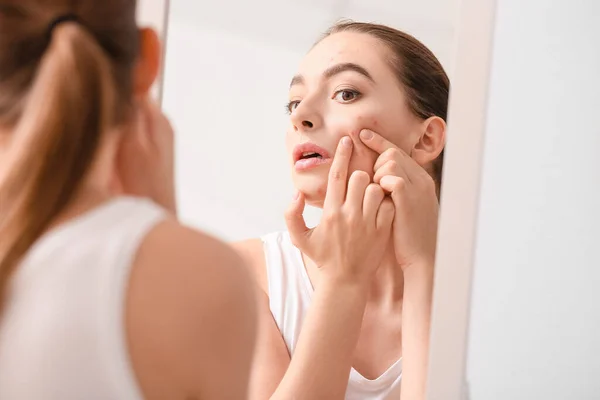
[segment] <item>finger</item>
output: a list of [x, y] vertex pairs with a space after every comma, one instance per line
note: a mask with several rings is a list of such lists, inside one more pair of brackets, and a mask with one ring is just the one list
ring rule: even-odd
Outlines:
[[397, 207], [399, 206], [399, 202], [403, 196], [406, 186], [406, 180], [400, 177], [391, 175], [387, 175], [382, 177], [379, 183], [386, 193], [390, 193]]
[[363, 215], [365, 221], [371, 221], [376, 225], [376, 220], [377, 214], [381, 204], [385, 197], [385, 194], [382, 188], [378, 184], [372, 183], [366, 188], [365, 192], [363, 206]]
[[377, 218], [376, 222], [377, 230], [384, 234], [389, 233], [392, 226], [392, 223], [395, 217], [395, 208], [394, 204], [392, 200], [388, 198], [384, 198], [378, 210], [377, 214]]
[[400, 148], [380, 135], [370, 130], [363, 130], [360, 135], [361, 139], [365, 145], [374, 151], [378, 152], [381, 156], [374, 168], [375, 172], [378, 168], [376, 168], [389, 160], [395, 160], [401, 168], [403, 168], [409, 181], [419, 176], [423, 172], [423, 168], [405, 152]]
[[341, 207], [345, 199], [346, 195], [349, 162], [351, 157], [353, 146], [351, 139], [348, 137], [343, 137], [338, 146], [330, 170], [326, 196], [324, 203], [324, 209], [337, 208]]
[[350, 177], [348, 185], [348, 191], [345, 203], [346, 208], [351, 212], [358, 214], [362, 214], [365, 191], [369, 185], [370, 181], [370, 176], [364, 171], [356, 170]]
[[360, 134], [361, 141], [368, 147], [374, 151], [380, 154], [384, 153], [387, 149], [395, 149], [399, 148], [396, 145], [382, 137], [382, 136], [368, 129], [363, 129]]
[[376, 170], [380, 168], [386, 163], [389, 161], [397, 161], [397, 162], [401, 159], [402, 155], [400, 154], [400, 150], [396, 148], [392, 148], [385, 151], [380, 155], [376, 161], [374, 168], [374, 170]]
[[292, 202], [285, 213], [286, 224], [292, 241], [295, 246], [302, 250], [305, 246], [307, 238], [311, 230], [306, 225], [303, 214], [305, 207], [305, 200], [304, 196], [301, 192], [297, 192]]
[[373, 178], [374, 182], [379, 184], [382, 178], [388, 175], [397, 176], [404, 179], [410, 183], [410, 181], [405, 171], [396, 161], [390, 160], [380, 168], [376, 172]]

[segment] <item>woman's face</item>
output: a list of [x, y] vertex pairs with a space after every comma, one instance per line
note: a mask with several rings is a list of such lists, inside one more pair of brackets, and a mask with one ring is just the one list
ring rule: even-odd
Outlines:
[[322, 206], [325, 196], [330, 165], [340, 139], [349, 135], [355, 144], [349, 172], [362, 169], [372, 175], [373, 167], [378, 155], [363, 145], [358, 137], [361, 129], [369, 129], [378, 133], [398, 146], [409, 154], [421, 135], [421, 120], [410, 111], [406, 97], [396, 76], [386, 61], [388, 49], [376, 39], [367, 34], [348, 32], [332, 34], [316, 45], [302, 61], [297, 75], [293, 78], [289, 93], [290, 124], [286, 136], [286, 145], [292, 167], [292, 176], [295, 187], [305, 194], [308, 203], [314, 206]]

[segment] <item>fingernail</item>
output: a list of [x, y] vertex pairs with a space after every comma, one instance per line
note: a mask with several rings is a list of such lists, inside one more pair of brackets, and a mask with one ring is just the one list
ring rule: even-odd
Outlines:
[[350, 138], [348, 137], [344, 137], [342, 140], [342, 144], [347, 147], [348, 147], [352, 146], [352, 142]]
[[299, 196], [299, 191], [295, 191], [294, 196], [293, 194], [293, 198], [294, 202], [296, 200], [298, 200]]
[[373, 132], [365, 129], [366, 130], [362, 130], [360, 134], [361, 139], [368, 140], [372, 139], [373, 137]]

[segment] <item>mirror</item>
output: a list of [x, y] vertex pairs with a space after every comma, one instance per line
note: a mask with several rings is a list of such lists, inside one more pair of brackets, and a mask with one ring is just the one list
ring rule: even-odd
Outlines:
[[[177, 131], [179, 205], [183, 220], [230, 240], [239, 240], [286, 228], [282, 216], [293, 192], [284, 139], [288, 118], [283, 105], [288, 99], [289, 83], [303, 57], [326, 29], [340, 18], [380, 22], [413, 34], [434, 52], [451, 77], [453, 73], [458, 0], [399, 1], [323, 1], [301, 2], [266, 0], [247, 2], [232, 0], [216, 3], [203, 1], [171, 0], [166, 65], [164, 108], [174, 121]], [[314, 224], [319, 220], [319, 210], [307, 209], [307, 222]]]
[[[492, 28], [492, 1], [480, 7], [471, 2], [472, 11], [467, 17], [461, 12], [459, 0], [396, 1], [386, 0], [326, 1], [296, 2], [265, 0], [248, 2], [233, 0], [217, 3], [180, 0], [171, 0], [168, 27], [163, 107], [173, 121], [177, 134], [177, 184], [180, 216], [183, 221], [232, 242], [287, 229], [283, 216], [294, 191], [285, 140], [290, 117], [285, 110], [291, 80], [305, 56], [328, 28], [341, 19], [381, 23], [413, 35], [433, 52], [454, 84], [454, 75], [463, 81], [455, 97], [482, 111], [485, 103], [489, 46]], [[468, 262], [460, 276], [465, 303], [449, 302], [462, 311], [465, 318], [458, 321], [457, 335], [448, 337], [445, 325], [433, 323], [430, 389], [432, 396], [443, 392], [450, 397], [432, 397], [458, 400], [462, 390], [464, 363], [450, 377], [442, 372], [446, 365], [446, 345], [451, 344], [462, 355], [466, 346], [459, 347], [466, 331], [468, 305], [467, 301], [471, 270]], [[481, 143], [482, 119], [474, 122], [454, 144], [457, 151], [448, 157], [455, 173], [447, 192], [457, 196], [441, 209], [452, 213], [465, 196], [471, 196], [473, 207], [478, 191], [479, 152]], [[395, 363], [390, 369], [363, 375], [353, 368], [350, 377], [364, 386], [377, 385], [394, 373]], [[318, 225], [321, 209], [308, 207], [304, 214], [309, 226]], [[476, 44], [459, 46], [459, 35], [467, 39], [473, 34], [483, 35]], [[440, 295], [433, 313], [442, 313], [447, 297]], [[471, 73], [477, 73], [478, 86], [472, 89], [466, 85]], [[447, 220], [442, 222], [442, 235], [453, 235]], [[465, 59], [475, 59], [474, 67], [456, 57], [457, 47]], [[460, 171], [471, 167], [475, 168], [465, 181]], [[465, 243], [471, 246], [473, 232], [466, 232]], [[294, 344], [282, 333], [289, 351]], [[471, 185], [467, 191], [459, 189], [466, 182]], [[475, 23], [477, 13], [483, 13], [484, 18]], [[475, 49], [482, 52], [480, 57], [469, 53]], [[399, 393], [393, 392], [386, 399], [399, 397]], [[275, 321], [281, 326], [280, 316], [274, 315]], [[460, 29], [460, 21], [471, 24]], [[454, 115], [465, 111], [455, 107]], [[391, 361], [382, 360], [379, 367]]]

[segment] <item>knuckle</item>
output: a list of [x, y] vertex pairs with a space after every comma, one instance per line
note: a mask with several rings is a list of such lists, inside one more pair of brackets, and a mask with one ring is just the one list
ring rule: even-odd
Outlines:
[[362, 223], [362, 217], [356, 213], [349, 213], [346, 218], [346, 222], [349, 227], [354, 228], [358, 226]]
[[338, 181], [342, 179], [342, 173], [340, 170], [336, 169], [332, 169], [330, 175], [330, 179], [334, 181]]
[[406, 182], [404, 179], [404, 178], [399, 177], [394, 181], [393, 186], [394, 190], [397, 191], [401, 191], [405, 189], [406, 187]]
[[331, 224], [334, 223], [340, 219], [340, 217], [341, 211], [337, 210], [331, 210], [323, 215], [323, 222], [327, 224]]
[[395, 171], [397, 169], [398, 165], [398, 163], [394, 160], [389, 160], [387, 164], [387, 168], [392, 171]]
[[393, 160], [397, 159], [400, 155], [399, 151], [398, 150], [394, 148], [391, 148], [387, 150], [382, 154], [384, 156], [386, 160]]
[[401, 153], [400, 153], [399, 149], [393, 148], [394, 149], [390, 149], [390, 154], [393, 159], [397, 159], [401, 157]]

